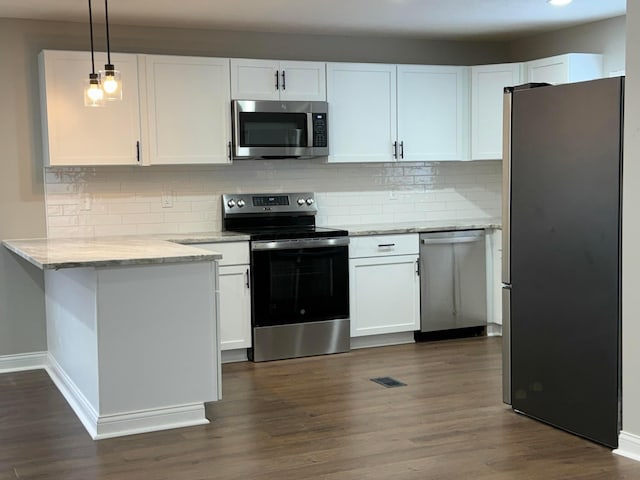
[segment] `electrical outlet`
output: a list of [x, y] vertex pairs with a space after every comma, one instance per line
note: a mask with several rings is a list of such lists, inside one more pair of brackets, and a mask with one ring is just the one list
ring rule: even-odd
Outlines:
[[163, 191], [161, 195], [161, 202], [162, 208], [172, 208], [173, 206], [173, 192], [171, 191]]
[[81, 197], [80, 208], [81, 210], [86, 211], [91, 210], [92, 206], [92, 199], [91, 194], [87, 193], [83, 193]]

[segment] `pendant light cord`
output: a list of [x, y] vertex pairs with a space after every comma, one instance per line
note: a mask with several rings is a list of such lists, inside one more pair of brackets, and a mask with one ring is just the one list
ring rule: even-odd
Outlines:
[[92, 72], [92, 74], [95, 74], [94, 57], [94, 49], [93, 34], [92, 15], [92, 11], [91, 0], [88, 0], [89, 11], [90, 31], [91, 54]]
[[107, 54], [107, 63], [111, 65], [110, 52], [110, 45], [109, 28], [108, 13], [108, 9], [107, 0], [105, 0], [105, 12], [106, 32]]

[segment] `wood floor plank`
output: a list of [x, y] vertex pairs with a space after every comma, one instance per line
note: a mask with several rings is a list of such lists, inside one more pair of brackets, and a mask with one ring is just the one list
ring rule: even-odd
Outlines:
[[[0, 480], [30, 479], [111, 480], [244, 480], [249, 479], [300, 480], [401, 479], [414, 480], [474, 479], [481, 480], [640, 479], [640, 463], [614, 455], [610, 450], [512, 412], [501, 400], [501, 347], [499, 338], [477, 338], [366, 349], [341, 354], [256, 364], [248, 362], [223, 365], [223, 400], [206, 406], [212, 424], [93, 442], [44, 371], [20, 372], [0, 375]], [[388, 375], [408, 385], [386, 389], [369, 379]]]

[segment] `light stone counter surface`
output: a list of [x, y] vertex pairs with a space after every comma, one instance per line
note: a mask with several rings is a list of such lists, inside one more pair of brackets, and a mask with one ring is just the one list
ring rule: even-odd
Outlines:
[[66, 268], [87, 267], [99, 267], [119, 265], [136, 265], [204, 261], [216, 260], [222, 258], [221, 254], [150, 237], [126, 236], [119, 237], [103, 237], [60, 239], [27, 239], [5, 240], [1, 243], [11, 251], [43, 270]]
[[460, 220], [438, 221], [400, 222], [375, 224], [350, 225], [338, 226], [335, 228], [343, 228], [348, 230], [350, 236], [361, 236], [391, 234], [416, 233], [422, 233], [440, 231], [480, 229], [494, 229], [501, 228], [501, 219], [461, 219]]

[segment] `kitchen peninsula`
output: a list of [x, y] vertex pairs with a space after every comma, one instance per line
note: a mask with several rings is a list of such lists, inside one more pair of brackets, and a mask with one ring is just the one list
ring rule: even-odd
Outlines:
[[218, 344], [217, 260], [222, 257], [218, 253], [147, 237], [106, 237], [102, 238], [6, 240], [2, 242], [5, 247], [44, 271], [48, 354], [47, 371], [91, 436], [97, 439], [206, 423], [204, 403], [220, 399], [220, 355]]

